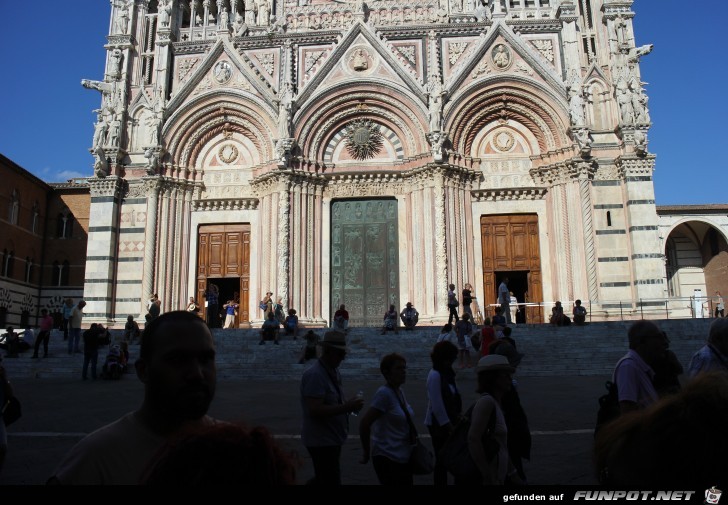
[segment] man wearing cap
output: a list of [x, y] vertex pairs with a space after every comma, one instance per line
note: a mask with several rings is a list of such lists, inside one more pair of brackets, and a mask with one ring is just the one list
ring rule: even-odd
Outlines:
[[363, 399], [358, 397], [347, 400], [344, 393], [339, 368], [347, 353], [345, 333], [337, 331], [327, 331], [321, 344], [322, 354], [318, 361], [303, 373], [301, 384], [301, 402], [303, 415], [302, 432], [302, 441], [311, 456], [314, 467], [315, 477], [308, 483], [319, 485], [341, 485], [340, 456], [342, 447], [348, 437], [348, 414], [360, 411], [363, 406]]
[[418, 321], [419, 314], [413, 306], [411, 302], [408, 302], [405, 309], [401, 312], [400, 317], [406, 330], [413, 330]]

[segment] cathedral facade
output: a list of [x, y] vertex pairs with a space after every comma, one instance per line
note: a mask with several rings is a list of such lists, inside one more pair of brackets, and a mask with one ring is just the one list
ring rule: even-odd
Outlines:
[[[652, 46], [635, 47], [632, 0], [376, 0], [346, 2], [322, 0], [113, 0], [104, 79], [81, 84], [102, 94], [90, 151], [94, 158], [85, 286], [87, 321], [121, 321], [144, 313], [148, 295], [158, 293], [163, 311], [184, 308], [190, 296], [202, 304], [208, 284], [216, 283], [224, 300], [240, 296], [239, 323], [261, 321], [258, 301], [270, 290], [306, 324], [327, 324], [340, 304], [345, 304], [354, 325], [379, 325], [389, 305], [415, 304], [422, 322], [440, 323], [447, 315], [447, 286], [471, 284], [483, 310], [495, 304], [497, 286], [505, 276], [519, 302], [585, 301], [595, 318], [661, 311], [666, 296], [665, 255], [659, 236], [652, 177], [655, 158], [648, 150], [649, 111], [639, 63]], [[546, 318], [535, 305], [523, 313], [529, 323]]]

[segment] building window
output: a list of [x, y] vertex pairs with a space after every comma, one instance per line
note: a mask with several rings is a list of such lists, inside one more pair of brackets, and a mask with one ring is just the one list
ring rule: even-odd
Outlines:
[[30, 229], [32, 233], [38, 233], [38, 221], [39, 217], [38, 204], [39, 203], [35, 202], [32, 209], [31, 224], [31, 225]]
[[72, 237], [73, 229], [73, 223], [74, 219], [72, 214], [69, 211], [59, 213], [58, 217], [57, 226], [57, 234], [58, 238], [68, 239]]
[[606, 215], [607, 221], [607, 226], [610, 227], [612, 226], [611, 213], [610, 211], [607, 211]]
[[27, 283], [31, 283], [32, 281], [33, 269], [33, 259], [26, 257], [26, 263], [25, 282]]
[[18, 220], [20, 205], [20, 196], [17, 190], [13, 190], [12, 197], [9, 207], [8, 217], [8, 221], [12, 224], [17, 224]]
[[51, 280], [50, 284], [53, 286], [60, 286], [61, 278], [61, 267], [58, 261], [54, 261], [52, 268]]
[[68, 286], [69, 284], [70, 266], [68, 261], [64, 261], [62, 265], [60, 277], [60, 286]]
[[30, 313], [28, 310], [24, 310], [21, 312], [20, 323], [20, 328], [28, 328], [30, 324]]
[[3, 252], [2, 275], [6, 277], [12, 277], [13, 273], [14, 265], [14, 251], [8, 252], [6, 248]]
[[7, 319], [7, 308], [5, 307], [0, 307], [0, 328], [4, 328], [6, 327]]

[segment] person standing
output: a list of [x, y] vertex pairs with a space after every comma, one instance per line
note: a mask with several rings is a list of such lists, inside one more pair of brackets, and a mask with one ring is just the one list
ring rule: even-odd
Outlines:
[[470, 355], [469, 351], [471, 346], [470, 338], [473, 332], [473, 328], [470, 322], [470, 314], [463, 314], [462, 318], [456, 323], [455, 328], [457, 339], [460, 358], [459, 368], [470, 368]]
[[715, 317], [724, 317], [724, 301], [720, 291], [716, 291], [715, 294], [716, 300], [715, 313]]
[[135, 339], [139, 339], [141, 332], [138, 324], [134, 319], [133, 315], [128, 315], [124, 330], [124, 337], [123, 341], [129, 343], [133, 343]]
[[462, 298], [463, 314], [469, 314], [470, 318], [470, 321], [474, 321], [474, 316], [471, 307], [473, 301], [472, 290], [472, 286], [470, 283], [466, 283], [462, 292]]
[[236, 313], [239, 306], [233, 300], [229, 300], [223, 307], [226, 312], [226, 317], [225, 321], [224, 328], [229, 329], [234, 329], [235, 319]]
[[73, 354], [74, 352], [79, 353], [81, 352], [79, 346], [81, 335], [81, 329], [83, 314], [84, 316], [83, 309], [86, 305], [85, 300], [80, 300], [76, 306], [72, 310], [69, 320], [70, 333], [68, 343], [68, 353]]
[[436, 455], [436, 462], [433, 475], [435, 486], [447, 486], [447, 470], [437, 456], [444, 445], [454, 425], [459, 418], [462, 408], [462, 400], [455, 379], [456, 374], [452, 366], [458, 356], [458, 348], [449, 341], [441, 341], [434, 345], [431, 354], [432, 368], [428, 374], [426, 385], [428, 400], [427, 410], [424, 423], [427, 427], [432, 439], [433, 450]]
[[620, 410], [622, 414], [643, 409], [654, 403], [658, 398], [658, 394], [653, 384], [654, 371], [651, 365], [663, 358], [668, 347], [668, 341], [666, 336], [654, 322], [642, 320], [633, 324], [628, 331], [629, 351], [617, 364], [613, 376], [613, 381], [617, 386]]
[[64, 341], [68, 340], [69, 332], [69, 323], [72, 311], [74, 307], [72, 298], [66, 298], [62, 307], [62, 328], [64, 335]]
[[458, 310], [458, 301], [455, 292], [455, 285], [451, 283], [448, 287], [448, 299], [447, 306], [448, 304], [449, 313], [448, 324], [452, 324], [453, 318], [456, 323], [459, 319]]
[[312, 459], [315, 476], [308, 484], [336, 486], [341, 485], [340, 457], [342, 447], [348, 436], [348, 414], [359, 412], [363, 406], [363, 399], [358, 396], [347, 400], [343, 388], [339, 368], [347, 353], [345, 333], [333, 330], [325, 333], [324, 338], [321, 343], [322, 351], [321, 357], [303, 373], [300, 390], [303, 418], [301, 439]]
[[72, 448], [58, 466], [47, 484], [84, 485], [137, 485], [147, 463], [162, 445], [170, 438], [187, 429], [217, 424], [215, 420], [206, 415], [216, 389], [215, 349], [212, 336], [206, 324], [198, 317], [185, 311], [172, 311], [162, 315], [147, 326], [143, 332], [139, 357], [135, 364], [137, 377], [144, 385], [144, 395], [140, 408], [101, 428], [87, 436]]
[[509, 306], [511, 322], [515, 325], [517, 320], [518, 305], [518, 301], [516, 297], [511, 290], [509, 293]]
[[217, 285], [213, 283], [209, 283], [205, 292], [206, 302], [207, 300], [206, 321], [209, 328], [217, 328], [219, 325], [219, 293]]
[[508, 277], [504, 277], [498, 288], [498, 301], [500, 305], [502, 310], [502, 314], [506, 319], [506, 324], [512, 324], [510, 309], [510, 293], [508, 288], [508, 284], [509, 280]]
[[84, 347], [84, 358], [82, 370], [82, 380], [87, 380], [88, 376], [88, 370], [90, 364], [91, 366], [91, 378], [96, 381], [97, 375], [98, 349], [106, 333], [106, 331], [102, 325], [96, 323], [92, 323], [89, 329], [83, 333]]
[[48, 347], [51, 331], [53, 327], [53, 318], [46, 309], [41, 309], [41, 319], [39, 325], [39, 330], [40, 330], [35, 342], [33, 358], [38, 358], [38, 352], [41, 341], [43, 342], [44, 350], [44, 358], [48, 357]]
[[380, 484], [385, 485], [413, 485], [412, 467], [409, 463], [416, 437], [413, 428], [411, 418], [414, 414], [412, 407], [408, 404], [404, 392], [400, 387], [406, 382], [406, 358], [394, 352], [383, 357], [380, 363], [380, 370], [387, 384], [380, 387], [375, 394], [369, 408], [359, 423], [359, 431], [362, 450], [361, 464], [366, 464], [371, 459]]

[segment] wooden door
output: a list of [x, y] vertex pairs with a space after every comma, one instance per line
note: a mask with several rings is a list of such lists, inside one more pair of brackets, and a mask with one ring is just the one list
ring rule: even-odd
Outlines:
[[[250, 320], [249, 297], [250, 253], [250, 224], [225, 224], [223, 225], [201, 225], [198, 232], [198, 251], [197, 302], [204, 307], [204, 293], [207, 287], [208, 280], [217, 279], [238, 279], [240, 302], [236, 324]], [[221, 305], [226, 302], [220, 300]]]
[[[482, 260], [484, 276], [483, 280], [484, 306], [497, 303], [497, 295], [496, 274], [511, 271], [527, 271], [529, 300], [533, 303], [542, 301], [542, 289], [540, 259], [540, 250], [538, 232], [538, 217], [534, 214], [510, 214], [506, 215], [481, 216], [481, 237], [483, 256]], [[540, 321], [537, 308], [528, 308], [527, 313], [527, 322]]]

